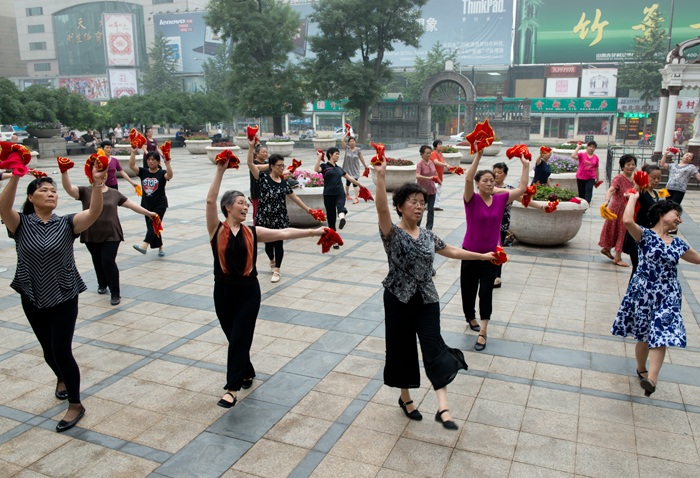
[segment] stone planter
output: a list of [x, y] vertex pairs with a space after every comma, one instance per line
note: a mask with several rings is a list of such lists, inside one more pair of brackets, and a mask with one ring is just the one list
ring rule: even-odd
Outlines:
[[[561, 149], [553, 148], [552, 150], [552, 154], [554, 155], [567, 157], [571, 157], [571, 154], [576, 150], [572, 149]], [[584, 153], [587, 149], [583, 148], [579, 151]], [[535, 156], [533, 151], [533, 157]]]
[[32, 136], [39, 138], [50, 138], [56, 136], [60, 133], [61, 129], [35, 129], [27, 128], [26, 131]]
[[[549, 181], [552, 186], [559, 184], [560, 187], [567, 189], [575, 193], [578, 193], [578, 188], [577, 181], [575, 175], [577, 173], [560, 173], [556, 174], [550, 174]], [[529, 175], [531, 184], [532, 178], [534, 178], [534, 170], [531, 170]]]
[[471, 153], [471, 146], [453, 146], [460, 152], [461, 156], [461, 163], [465, 163], [470, 164], [473, 162], [474, 157]]
[[248, 149], [249, 145], [248, 143], [247, 136], [235, 136], [233, 140], [233, 141], [239, 148], [244, 149]]
[[313, 144], [315, 149], [321, 149], [325, 151], [330, 148], [336, 146], [337, 142], [336, 138], [327, 138], [323, 139], [319, 138], [313, 138]]
[[31, 159], [30, 161], [27, 165], [27, 167], [33, 169], [37, 169], [39, 168], [38, 163], [39, 152], [33, 151], [31, 151]]
[[[291, 227], [319, 227], [323, 225], [327, 225], [327, 222], [321, 222], [317, 221], [309, 214], [303, 210], [286, 195], [286, 205]], [[323, 187], [314, 187], [312, 188], [295, 188], [293, 190], [307, 206], [313, 209], [320, 209], [326, 213], [323, 197]]]
[[[392, 191], [406, 183], [416, 183], [416, 171], [417, 167], [415, 164], [410, 166], [386, 166], [386, 191]], [[377, 184], [377, 176], [374, 168], [370, 167], [372, 180], [375, 185]]]
[[205, 149], [208, 157], [210, 161], [214, 164], [216, 164], [215, 160], [217, 155], [226, 150], [228, 150], [235, 155], [243, 162], [243, 160], [240, 155], [241, 148], [237, 146], [219, 147], [207, 146]]
[[293, 155], [294, 141], [282, 142], [275, 142], [267, 141], [266, 145], [269, 155], [275, 154], [279, 154], [284, 157], [287, 157]]
[[212, 142], [210, 139], [206, 140], [189, 140], [189, 139], [185, 141], [185, 146], [190, 154], [206, 154], [207, 152], [206, 147], [211, 146]]
[[581, 204], [569, 202], [561, 202], [555, 212], [547, 214], [540, 210], [532, 207], [524, 208], [520, 202], [516, 201], [512, 202], [510, 230], [517, 239], [525, 243], [543, 246], [550, 246], [562, 244], [574, 238], [581, 227], [583, 215], [589, 206], [585, 200], [581, 200]]
[[[129, 166], [129, 160], [130, 156], [113, 156], [118, 160], [121, 167], [126, 172], [129, 177], [137, 177], [137, 175], [133, 172]], [[136, 166], [142, 166], [142, 155], [137, 154], [136, 159]], [[117, 175], [117, 179], [121, 178], [121, 175]]]
[[503, 144], [503, 143], [499, 141], [500, 142], [495, 142], [491, 145], [488, 147], [484, 149], [483, 155], [486, 156], [495, 156], [499, 154], [502, 148]]
[[[446, 163], [451, 167], [456, 167], [460, 166], [462, 155], [459, 151], [456, 153], [443, 153], [444, 162]], [[444, 174], [453, 174], [448, 172], [447, 168], [445, 168]]]

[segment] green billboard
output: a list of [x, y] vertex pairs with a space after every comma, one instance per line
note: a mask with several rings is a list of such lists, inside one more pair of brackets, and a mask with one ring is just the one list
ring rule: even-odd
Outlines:
[[608, 113], [615, 114], [617, 106], [617, 98], [532, 98], [531, 112], [536, 113], [558, 112], [581, 113]]
[[[634, 37], [644, 34], [648, 26], [651, 12], [658, 12], [665, 20], [661, 26], [668, 31], [672, 0], [649, 1], [645, 0], [591, 0], [585, 3], [578, 0], [523, 0], [518, 2], [514, 57], [515, 64], [579, 63], [617, 62], [628, 58], [634, 44]], [[700, 3], [696, 0], [674, 0], [673, 7], [672, 45], [700, 35]], [[697, 57], [697, 51], [688, 51], [685, 56], [691, 61]]]

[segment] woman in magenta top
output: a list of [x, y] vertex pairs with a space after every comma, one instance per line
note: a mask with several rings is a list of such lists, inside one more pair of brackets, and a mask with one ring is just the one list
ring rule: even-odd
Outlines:
[[[483, 151], [479, 151], [465, 176], [464, 202], [467, 228], [463, 245], [463, 249], [478, 253], [495, 252], [500, 242], [501, 223], [506, 206], [525, 193], [528, 182], [529, 161], [521, 158], [522, 166], [521, 177], [518, 187], [507, 193], [492, 195], [495, 185], [495, 176], [491, 170], [477, 170]], [[460, 280], [463, 309], [467, 321], [471, 329], [480, 332], [475, 345], [475, 350], [484, 350], [486, 342], [488, 321], [492, 312], [492, 296], [495, 278], [497, 277], [498, 267], [489, 261], [462, 260]], [[479, 295], [479, 307], [481, 326], [476, 322], [476, 313], [475, 308], [477, 291]]]
[[594, 153], [598, 144], [594, 141], [587, 142], [586, 152], [579, 152], [582, 146], [580, 142], [572, 154], [571, 158], [579, 162], [576, 174], [578, 189], [578, 196], [585, 199], [590, 205], [592, 198], [593, 188], [599, 177], [599, 159]]

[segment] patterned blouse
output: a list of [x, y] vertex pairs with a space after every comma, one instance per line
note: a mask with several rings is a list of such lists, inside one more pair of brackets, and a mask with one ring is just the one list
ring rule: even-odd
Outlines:
[[256, 216], [256, 225], [271, 229], [281, 229], [288, 228], [290, 224], [286, 204], [286, 196], [293, 193], [291, 188], [285, 179], [281, 179], [279, 183], [273, 180], [268, 173], [260, 171], [259, 176], [258, 185], [260, 190], [260, 194]]
[[683, 165], [675, 164], [669, 164], [668, 166], [669, 176], [666, 187], [671, 190], [680, 191], [686, 191], [689, 180], [697, 174], [698, 170], [696, 166], [692, 164]]
[[420, 292], [424, 304], [439, 302], [439, 296], [432, 279], [433, 262], [435, 253], [445, 248], [446, 244], [430, 230], [420, 228], [419, 238], [415, 239], [395, 224], [394, 223], [388, 236], [383, 235], [380, 227], [380, 235], [388, 258], [389, 268], [388, 274], [382, 283], [386, 289], [404, 303], [408, 303], [416, 292]]
[[[501, 232], [508, 232], [511, 220], [511, 210], [512, 202], [506, 206], [504, 212], [501, 227]], [[503, 185], [502, 188], [512, 190], [516, 188], [511, 185]]]

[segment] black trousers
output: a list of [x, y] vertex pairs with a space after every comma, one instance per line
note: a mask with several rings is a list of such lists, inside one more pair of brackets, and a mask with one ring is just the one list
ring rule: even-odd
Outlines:
[[[155, 249], [159, 248], [163, 245], [162, 238], [162, 231], [161, 236], [157, 236], [153, 230], [153, 221], [149, 217], [145, 216], [145, 220], [147, 229], [144, 241], [149, 244], [151, 249]], [[161, 208], [152, 208], [154, 209], [145, 208], [158, 214], [162, 221], [166, 212], [167, 208], [163, 207]]]
[[283, 241], [281, 240], [279, 241], [265, 243], [265, 251], [270, 261], [275, 261], [275, 267], [280, 269], [284, 254]]
[[[431, 195], [428, 195], [426, 204], [427, 214], [427, 218], [426, 229], [432, 230], [434, 221], [434, 206], [436, 195], [435, 194]], [[418, 222], [418, 226], [420, 227], [423, 215]]]
[[347, 214], [347, 210], [345, 207], [345, 201], [346, 201], [344, 193], [340, 194], [332, 195], [324, 195], [324, 203], [328, 224], [330, 228], [336, 230], [336, 220], [337, 214], [343, 213]]
[[498, 272], [498, 267], [489, 261], [463, 260], [461, 264], [460, 284], [462, 301], [465, 318], [469, 321], [476, 318], [476, 313], [475, 309], [477, 293], [479, 297], [479, 314], [481, 320], [490, 320], [492, 312], [492, 299], [494, 282]]
[[680, 205], [684, 197], [685, 193], [685, 191], [681, 191], [668, 189], [668, 190], [670, 194], [670, 198], [669, 199], [675, 202]]
[[21, 303], [26, 316], [42, 348], [45, 360], [56, 376], [60, 381], [64, 382], [67, 390], [69, 403], [76, 404], [80, 403], [80, 371], [72, 352], [72, 342], [78, 311], [78, 296], [52, 307], [44, 308], [38, 308], [31, 301], [27, 295], [21, 293]]
[[259, 283], [242, 286], [236, 286], [216, 281], [214, 289], [214, 300], [216, 313], [222, 328], [229, 342], [227, 364], [227, 381], [224, 389], [232, 391], [240, 391], [243, 379], [250, 379], [255, 377], [255, 372], [250, 359], [250, 349], [252, 344], [257, 316], [260, 307], [261, 295]]
[[99, 288], [109, 287], [110, 291], [112, 297], [120, 297], [119, 274], [119, 270], [116, 261], [120, 241], [108, 241], [103, 243], [87, 242], [85, 244], [91, 255], [92, 260], [97, 278]]
[[439, 303], [424, 304], [419, 291], [405, 304], [386, 289], [384, 295], [386, 343], [386, 363], [384, 371], [384, 381], [387, 386], [406, 389], [420, 387], [420, 372], [416, 341], [416, 334], [420, 342], [424, 365], [427, 376], [435, 390], [441, 389], [453, 381], [459, 370], [468, 368], [461, 350], [448, 348], [440, 333], [440, 312]]
[[582, 180], [577, 178], [578, 196], [585, 199], [590, 205], [592, 199], [593, 189], [595, 183], [595, 179]]

